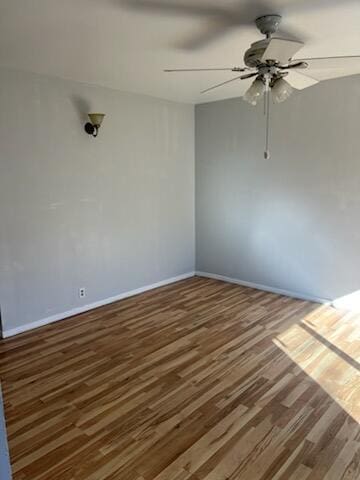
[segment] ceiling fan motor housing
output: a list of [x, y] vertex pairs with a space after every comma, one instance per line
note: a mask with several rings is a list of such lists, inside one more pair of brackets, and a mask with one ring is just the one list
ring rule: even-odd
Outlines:
[[252, 68], [257, 67], [263, 63], [263, 57], [265, 52], [269, 45], [270, 39], [264, 39], [251, 44], [251, 46], [245, 53], [244, 58], [244, 62], [247, 66]]
[[262, 34], [266, 35], [266, 39], [261, 40], [251, 44], [251, 48], [247, 50], [244, 56], [244, 61], [247, 66], [252, 68], [257, 67], [262, 64], [264, 64], [264, 59], [263, 61], [264, 54], [271, 40], [272, 35], [276, 33], [279, 27], [281, 20], [281, 16], [275, 14], [271, 15], [265, 15], [258, 17], [255, 21], [257, 27]]

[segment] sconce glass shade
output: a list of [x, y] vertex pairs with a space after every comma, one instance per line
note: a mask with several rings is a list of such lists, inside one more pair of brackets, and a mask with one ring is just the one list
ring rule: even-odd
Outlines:
[[264, 93], [265, 93], [266, 87], [265, 85], [261, 79], [257, 78], [252, 84], [248, 90], [245, 93], [243, 97], [244, 101], [245, 101], [250, 104], [255, 106], [259, 100], [263, 97]]
[[101, 113], [89, 113], [88, 116], [90, 120], [91, 124], [99, 128], [100, 127], [105, 116], [105, 114]]

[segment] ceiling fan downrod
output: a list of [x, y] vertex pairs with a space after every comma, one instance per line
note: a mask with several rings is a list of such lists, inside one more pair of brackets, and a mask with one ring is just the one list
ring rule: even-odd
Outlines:
[[270, 78], [267, 76], [265, 79], [265, 85], [266, 89], [265, 90], [264, 101], [266, 121], [265, 139], [265, 143], [264, 158], [266, 160], [270, 159], [269, 143], [270, 127]]

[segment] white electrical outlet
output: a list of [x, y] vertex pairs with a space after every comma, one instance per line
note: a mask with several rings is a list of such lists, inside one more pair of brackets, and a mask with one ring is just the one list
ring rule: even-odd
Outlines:
[[81, 287], [80, 289], [79, 287], [79, 297], [82, 298], [86, 297], [86, 291], [85, 287]]

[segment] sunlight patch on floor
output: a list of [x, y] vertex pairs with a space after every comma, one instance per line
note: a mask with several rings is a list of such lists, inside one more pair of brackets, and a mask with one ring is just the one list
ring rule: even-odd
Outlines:
[[352, 293], [341, 297], [340, 297], [336, 299], [332, 302], [334, 307], [337, 308], [350, 310], [354, 312], [360, 313], [360, 291], [356, 291]]
[[[293, 360], [309, 377], [315, 381], [351, 416], [360, 423], [360, 325], [359, 316], [350, 313], [342, 317], [341, 321], [338, 321], [337, 310], [326, 307], [321, 307], [306, 317], [299, 323], [292, 326], [274, 338], [274, 344]], [[321, 315], [321, 328], [317, 326], [316, 320]]]

